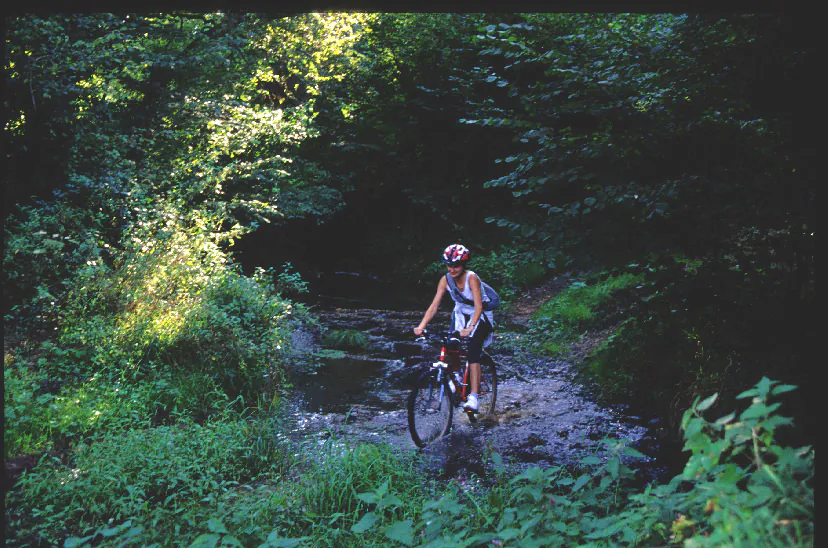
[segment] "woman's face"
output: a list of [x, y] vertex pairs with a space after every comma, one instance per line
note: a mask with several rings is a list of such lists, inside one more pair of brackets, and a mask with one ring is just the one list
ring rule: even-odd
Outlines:
[[465, 269], [465, 265], [461, 264], [456, 264], [454, 265], [447, 265], [447, 270], [452, 277], [456, 278], [461, 275]]

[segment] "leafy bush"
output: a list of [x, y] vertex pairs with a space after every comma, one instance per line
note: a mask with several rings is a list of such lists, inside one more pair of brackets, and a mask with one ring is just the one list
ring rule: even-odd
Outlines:
[[[685, 450], [691, 453], [683, 472], [665, 484], [641, 486], [630, 466], [633, 459], [644, 458], [624, 440], [604, 439], [602, 448], [575, 467], [531, 467], [511, 477], [498, 454], [491, 455], [495, 478], [491, 484], [425, 483], [415, 456], [400, 455], [387, 446], [361, 445], [350, 448], [332, 437], [322, 446], [310, 440], [300, 463], [287, 456], [297, 450], [278, 434], [280, 428], [260, 415], [245, 422], [227, 414], [202, 426], [191, 422], [107, 436], [99, 443], [81, 447], [73, 464], [64, 465], [45, 458], [9, 497], [10, 546], [38, 536], [52, 546], [67, 535], [86, 535], [69, 539], [66, 545], [78, 545], [85, 538], [105, 546], [123, 542], [143, 544], [197, 541], [194, 545], [233, 544], [271, 546], [447, 546], [661, 546], [680, 543], [686, 546], [814, 546], [814, 450], [782, 446], [775, 440], [778, 429], [793, 423], [777, 413], [780, 404], [771, 400], [795, 388], [764, 378], [739, 398], [751, 400], [746, 408], [714, 420], [703, 417], [716, 406], [717, 394], [697, 401], [684, 414]], [[267, 483], [242, 484], [258, 478]], [[295, 474], [286, 482], [283, 473]]]
[[265, 373], [277, 365], [285, 347], [292, 311], [291, 303], [277, 297], [270, 279], [261, 268], [251, 277], [242, 276], [236, 267], [228, 263], [224, 253], [201, 231], [174, 225], [154, 233], [135, 233], [135, 246], [121, 253], [114, 269], [100, 268], [83, 272], [67, 303], [65, 320], [56, 345], [50, 347], [52, 362], [49, 367], [66, 373], [85, 372], [107, 368], [123, 372], [125, 378], [138, 379], [169, 369], [207, 373], [233, 398], [240, 393], [251, 397], [260, 390]]
[[279, 292], [287, 296], [294, 298], [309, 292], [308, 282], [303, 279], [300, 273], [296, 271], [291, 262], [287, 262], [282, 265], [282, 271], [275, 276], [276, 282], [275, 281], [276, 288]]
[[35, 206], [22, 207], [4, 222], [3, 287], [4, 326], [25, 330], [27, 335], [36, 329], [44, 329], [58, 319], [60, 307], [75, 270], [86, 265], [102, 263], [109, 246], [102, 241], [103, 214], [93, 211], [88, 207], [76, 207], [64, 199]]
[[3, 415], [4, 425], [4, 459], [45, 450], [49, 447], [51, 431], [50, 423], [52, 415], [50, 403], [54, 398], [54, 394], [41, 392], [41, 387], [49, 380], [45, 372], [14, 363], [5, 363], [4, 368], [4, 411]]
[[792, 425], [792, 419], [775, 413], [781, 404], [770, 399], [796, 388], [763, 377], [754, 387], [738, 395], [737, 399], [750, 399], [750, 406], [740, 413], [733, 412], [711, 422], [702, 416], [713, 406], [719, 394], [714, 394], [702, 401], [698, 397], [693, 406], [685, 412], [682, 424], [685, 441], [684, 450], [692, 452], [683, 473], [656, 493], [646, 493], [636, 500], [647, 511], [647, 506], [669, 493], [672, 497], [672, 507], [680, 511], [671, 528], [674, 542], [688, 537], [686, 545], [693, 546], [752, 545], [811, 546], [814, 540], [814, 450], [809, 447], [783, 447], [774, 442], [778, 427]]
[[[76, 269], [59, 308], [61, 321], [55, 338], [20, 349], [18, 362], [3, 374], [7, 384], [5, 432], [7, 456], [48, 450], [58, 444], [62, 449], [81, 439], [110, 429], [121, 430], [148, 424], [166, 424], [183, 414], [200, 421], [232, 401], [255, 403], [263, 395], [272, 399], [284, 384], [281, 365], [287, 350], [294, 308], [291, 302], [277, 295], [269, 274], [260, 268], [251, 276], [244, 276], [206, 231], [161, 209], [159, 216], [166, 220], [158, 230], [153, 222], [133, 230], [131, 244], [110, 254], [112, 262], [91, 261]], [[197, 213], [189, 222], [198, 223]]]
[[[200, 425], [182, 418], [176, 425], [108, 433], [95, 443], [78, 446], [70, 465], [45, 456], [35, 469], [21, 479], [18, 488], [8, 500], [11, 518], [8, 530], [16, 540], [35, 535], [50, 545], [58, 545], [69, 535], [94, 535], [96, 531], [112, 530], [112, 523], [131, 523], [133, 542], [148, 544], [153, 541], [165, 544], [195, 537], [199, 531], [195, 526], [208, 518], [220, 499], [237, 490], [240, 484], [284, 470], [289, 461], [283, 445], [262, 442], [264, 437], [271, 438], [278, 433], [278, 425], [265, 417], [244, 420], [226, 412], [219, 419]], [[126, 535], [130, 528], [125, 527], [104, 537]]]
[[691, 258], [681, 255], [654, 255], [639, 264], [627, 265], [644, 278], [642, 290], [626, 293], [633, 297], [630, 310], [621, 328], [589, 357], [583, 369], [584, 381], [597, 383], [598, 392], [607, 400], [633, 400], [665, 419], [671, 431], [677, 431], [683, 412], [697, 396], [715, 391], [720, 392], [720, 400], [732, 405], [742, 386], [754, 382], [757, 370], [770, 377], [785, 375], [789, 382], [803, 387], [804, 396], [793, 403], [792, 416], [806, 418], [815, 414], [814, 368], [809, 365], [810, 355], [816, 347], [818, 327], [812, 320], [817, 304], [811, 293], [798, 294], [785, 279], [784, 268], [763, 270], [758, 260], [763, 255], [780, 253], [763, 247], [760, 240], [753, 243], [752, 252], [723, 259], [712, 257]]

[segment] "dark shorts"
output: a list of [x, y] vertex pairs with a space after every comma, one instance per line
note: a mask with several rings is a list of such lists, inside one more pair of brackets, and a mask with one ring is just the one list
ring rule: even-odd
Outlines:
[[[482, 357], [483, 343], [488, 336], [493, 330], [485, 316], [481, 316], [476, 330], [470, 339], [468, 345], [468, 350], [467, 359], [469, 363], [480, 363]], [[463, 314], [465, 319], [467, 324], [471, 317], [472, 316]]]

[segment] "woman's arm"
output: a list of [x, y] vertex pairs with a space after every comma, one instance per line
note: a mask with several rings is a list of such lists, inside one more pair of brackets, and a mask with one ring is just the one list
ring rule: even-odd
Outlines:
[[470, 321], [467, 327], [460, 331], [460, 337], [468, 337], [473, 331], [483, 312], [481, 286], [479, 278], [476, 275], [468, 277], [468, 283], [471, 290], [474, 303], [474, 312]]
[[447, 284], [445, 276], [443, 276], [438, 283], [437, 291], [430, 306], [426, 311], [423, 318], [417, 328], [414, 328], [414, 333], [419, 336], [420, 336], [427, 325], [436, 314], [439, 309], [440, 304], [447, 288]]

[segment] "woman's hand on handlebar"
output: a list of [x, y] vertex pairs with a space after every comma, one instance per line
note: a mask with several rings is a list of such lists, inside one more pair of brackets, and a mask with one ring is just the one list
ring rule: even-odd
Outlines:
[[467, 327], [460, 330], [459, 334], [461, 338], [469, 337], [470, 336], [472, 332], [472, 328], [468, 327]]
[[423, 336], [423, 333], [426, 331], [425, 328], [422, 328], [418, 326], [413, 329], [415, 335], [419, 336]]

